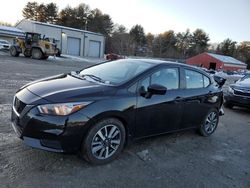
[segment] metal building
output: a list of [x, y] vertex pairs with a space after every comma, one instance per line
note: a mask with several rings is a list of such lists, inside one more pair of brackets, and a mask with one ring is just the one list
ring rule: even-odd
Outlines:
[[27, 32], [34, 32], [39, 33], [46, 36], [47, 37], [56, 39], [57, 43], [57, 45], [61, 50], [63, 54], [65, 54], [77, 56], [94, 57], [98, 57], [100, 58], [104, 57], [105, 37], [101, 34], [88, 31], [71, 28], [57, 25], [50, 24], [34, 21], [24, 19], [24, 20], [20, 21], [16, 26], [17, 28]]
[[186, 62], [188, 64], [197, 66], [204, 67], [208, 69], [212, 69], [216, 70], [221, 69], [221, 70], [230, 71], [245, 70], [247, 66], [245, 63], [238, 60], [232, 57], [228, 56], [203, 52], [205, 53], [203, 53], [187, 59]]
[[6, 26], [0, 26], [0, 39], [6, 40], [10, 42], [11, 43], [13, 43], [13, 39], [17, 37], [22, 38], [24, 38], [24, 32], [21, 30], [14, 27]]

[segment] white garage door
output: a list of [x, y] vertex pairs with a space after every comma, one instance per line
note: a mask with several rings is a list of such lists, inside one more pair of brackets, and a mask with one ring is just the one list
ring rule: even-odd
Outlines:
[[67, 45], [68, 53], [69, 55], [73, 55], [80, 56], [80, 39], [78, 38], [68, 37], [67, 40]]
[[89, 41], [89, 57], [100, 57], [100, 42], [98, 41]]

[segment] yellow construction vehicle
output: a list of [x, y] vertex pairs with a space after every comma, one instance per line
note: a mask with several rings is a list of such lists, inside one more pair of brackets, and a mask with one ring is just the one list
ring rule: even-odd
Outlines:
[[56, 46], [55, 44], [41, 38], [41, 34], [37, 33], [27, 32], [25, 34], [25, 38], [21, 39], [22, 38], [18, 38], [14, 39], [14, 43], [10, 48], [10, 52], [11, 56], [18, 57], [20, 53], [24, 54], [25, 57], [31, 57], [35, 59], [46, 59], [50, 56], [53, 56], [58, 53], [57, 52]]

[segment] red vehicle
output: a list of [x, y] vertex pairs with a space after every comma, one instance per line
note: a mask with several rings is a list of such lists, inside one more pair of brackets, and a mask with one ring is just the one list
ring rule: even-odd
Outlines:
[[120, 59], [125, 59], [125, 57], [117, 54], [111, 53], [106, 55], [106, 60], [112, 60], [110, 61]]

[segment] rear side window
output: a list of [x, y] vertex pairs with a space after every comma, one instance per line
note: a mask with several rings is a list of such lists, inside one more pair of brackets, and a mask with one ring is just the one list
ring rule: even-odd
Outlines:
[[206, 87], [210, 85], [210, 79], [206, 76], [198, 72], [190, 70], [186, 70], [185, 68], [186, 87], [187, 89], [202, 88]]
[[210, 79], [206, 76], [203, 75], [204, 85], [204, 87], [206, 87], [210, 85]]

